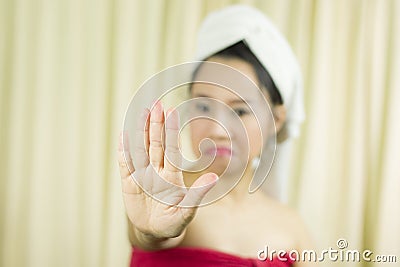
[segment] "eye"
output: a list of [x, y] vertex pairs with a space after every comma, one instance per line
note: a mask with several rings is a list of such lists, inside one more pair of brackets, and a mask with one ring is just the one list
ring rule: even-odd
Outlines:
[[240, 117], [244, 116], [250, 113], [245, 109], [243, 108], [235, 108], [233, 109], [236, 114]]
[[209, 112], [210, 110], [209, 106], [207, 104], [201, 103], [196, 103], [195, 107], [197, 111], [199, 111], [205, 113]]

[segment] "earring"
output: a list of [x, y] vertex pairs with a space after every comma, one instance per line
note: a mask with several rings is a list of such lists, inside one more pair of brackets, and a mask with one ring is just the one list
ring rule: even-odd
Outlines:
[[260, 157], [258, 156], [254, 158], [253, 159], [251, 163], [252, 169], [256, 169], [259, 165], [260, 161]]

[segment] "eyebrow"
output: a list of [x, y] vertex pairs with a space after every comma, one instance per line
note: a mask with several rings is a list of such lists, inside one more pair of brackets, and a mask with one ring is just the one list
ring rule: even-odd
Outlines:
[[[229, 104], [231, 104], [244, 103], [245, 104], [253, 102], [248, 100], [247, 100], [240, 98], [238, 99], [236, 99], [228, 101]], [[202, 97], [214, 99], [213, 97], [201, 94], [194, 94], [193, 97]]]

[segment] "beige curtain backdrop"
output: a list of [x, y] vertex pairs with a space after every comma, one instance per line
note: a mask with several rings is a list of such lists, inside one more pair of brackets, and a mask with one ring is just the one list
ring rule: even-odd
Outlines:
[[[163, 68], [192, 59], [196, 29], [207, 12], [232, 3], [248, 3], [263, 10], [287, 37], [299, 59], [304, 76], [307, 119], [295, 144], [290, 171], [290, 204], [300, 212], [308, 226], [319, 249], [336, 248], [336, 240], [346, 238], [350, 249], [370, 249], [376, 254], [397, 255], [398, 266], [400, 259], [400, 51], [400, 0], [270, 0], [266, 1], [124, 0], [0, 0], [0, 266], [127, 266], [130, 254], [116, 159], [117, 142], [125, 110], [134, 92], [145, 79]], [[325, 263], [321, 266], [365, 266], [366, 263]]]

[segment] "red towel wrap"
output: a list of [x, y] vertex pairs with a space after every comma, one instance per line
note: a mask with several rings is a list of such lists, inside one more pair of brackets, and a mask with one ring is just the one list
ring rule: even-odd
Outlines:
[[293, 262], [288, 256], [280, 260], [278, 258], [268, 259], [265, 262], [255, 258], [245, 258], [226, 253], [204, 248], [186, 247], [179, 247], [155, 251], [146, 251], [139, 248], [135, 247], [132, 253], [132, 255], [130, 267], [217, 267], [221, 266], [226, 267], [288, 267], [292, 266]]

